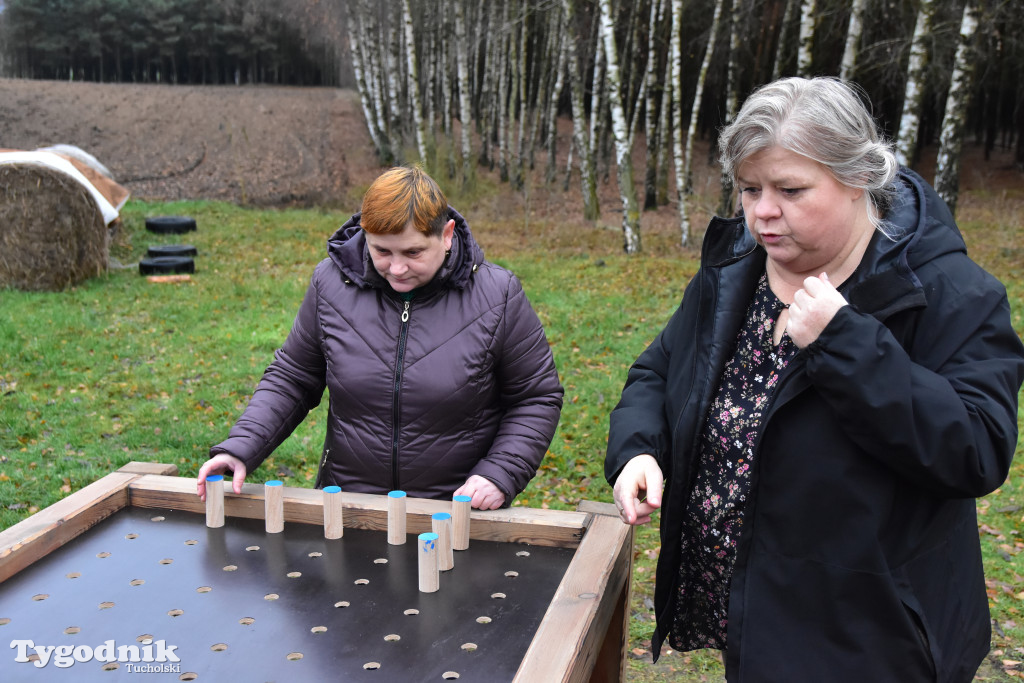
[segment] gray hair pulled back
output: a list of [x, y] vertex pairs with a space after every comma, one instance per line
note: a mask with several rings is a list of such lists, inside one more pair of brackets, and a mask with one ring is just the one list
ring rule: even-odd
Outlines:
[[775, 146], [800, 154], [825, 166], [839, 182], [849, 187], [865, 190], [869, 199], [869, 218], [876, 229], [888, 234], [881, 219], [893, 202], [898, 164], [891, 144], [881, 138], [876, 123], [854, 87], [836, 78], [821, 77], [810, 79], [793, 77], [779, 80], [762, 86], [750, 95], [732, 123], [723, 129], [719, 138], [720, 162], [725, 173], [735, 180], [737, 169], [751, 156]]

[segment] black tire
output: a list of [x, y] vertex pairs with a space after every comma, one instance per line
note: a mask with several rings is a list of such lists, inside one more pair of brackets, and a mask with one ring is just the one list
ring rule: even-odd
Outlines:
[[197, 256], [197, 250], [195, 246], [184, 244], [178, 245], [154, 245], [149, 247], [147, 253], [147, 257], [184, 256]]
[[146, 229], [151, 232], [162, 234], [182, 234], [191, 231], [197, 230], [196, 222], [193, 218], [184, 216], [161, 216], [146, 219]]
[[139, 271], [141, 275], [181, 273], [195, 273], [195, 268], [194, 261], [191, 257], [177, 256], [160, 256], [162, 257], [145, 258], [140, 260], [139, 265]]

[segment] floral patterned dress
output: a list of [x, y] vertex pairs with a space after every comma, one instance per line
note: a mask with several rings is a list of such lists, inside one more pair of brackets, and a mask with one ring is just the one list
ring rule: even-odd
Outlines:
[[682, 556], [678, 587], [677, 608], [669, 641], [676, 649], [683, 651], [705, 648], [725, 649], [730, 581], [735, 561], [738, 539], [743, 530], [744, 512], [751, 486], [751, 469], [756, 466], [754, 449], [761, 433], [763, 412], [768, 405], [782, 371], [798, 349], [786, 334], [778, 346], [773, 345], [773, 328], [784, 306], [769, 288], [766, 276], [762, 275], [746, 314], [745, 323], [738, 333], [733, 357], [727, 362], [704, 425], [699, 452], [700, 461], [684, 519], [681, 548]]

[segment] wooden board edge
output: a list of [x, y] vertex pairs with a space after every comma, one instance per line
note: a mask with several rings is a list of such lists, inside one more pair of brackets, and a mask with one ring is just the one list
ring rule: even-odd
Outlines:
[[127, 490], [130, 483], [141, 475], [128, 472], [113, 472], [86, 486], [30, 517], [0, 532], [0, 583], [20, 571], [127, 505], [129, 500]]
[[[523, 543], [543, 546], [576, 547], [583, 537], [588, 515], [582, 512], [523, 508], [508, 508], [500, 510], [483, 511], [475, 510], [471, 513], [470, 531], [471, 539]], [[162, 475], [145, 475], [132, 482], [130, 489], [130, 504], [138, 507], [172, 509], [204, 514], [205, 507], [196, 494], [195, 479]], [[343, 493], [344, 527], [382, 531], [387, 530], [387, 496], [356, 493]], [[323, 525], [323, 494], [320, 490], [292, 487], [284, 487], [284, 522]], [[263, 484], [245, 483], [240, 494], [225, 490], [224, 508], [226, 516], [259, 519], [265, 518]], [[409, 498], [407, 502], [407, 535], [431, 531], [431, 514], [451, 511], [450, 501]]]
[[178, 474], [178, 468], [175, 464], [151, 462], [130, 461], [116, 471], [144, 475], [148, 474], [172, 476]]
[[[589, 680], [606, 635], [610, 629], [617, 632], [619, 625], [611, 623], [623, 591], [628, 591], [631, 574], [633, 528], [614, 518], [604, 515], [592, 516], [590, 525], [556, 592], [514, 679], [514, 683], [525, 683], [539, 680], [575, 683]], [[600, 601], [595, 609], [594, 600]]]

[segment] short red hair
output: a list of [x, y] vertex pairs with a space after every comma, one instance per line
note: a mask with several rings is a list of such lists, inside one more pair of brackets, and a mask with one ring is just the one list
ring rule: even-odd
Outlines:
[[448, 202], [437, 183], [418, 166], [393, 168], [381, 175], [370, 185], [362, 200], [361, 226], [367, 232], [373, 234], [400, 234], [411, 223], [417, 231], [429, 236], [440, 236], [448, 219]]

